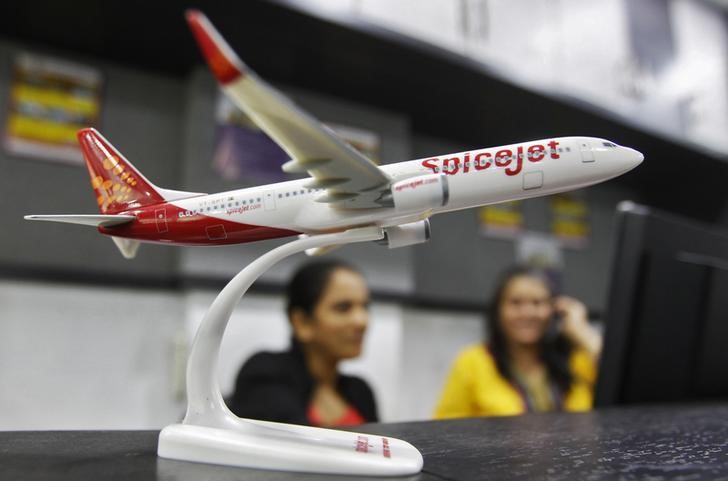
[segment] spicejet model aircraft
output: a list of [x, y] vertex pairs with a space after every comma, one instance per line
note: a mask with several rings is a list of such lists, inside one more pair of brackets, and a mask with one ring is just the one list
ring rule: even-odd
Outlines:
[[187, 11], [187, 21], [212, 71], [225, 93], [289, 154], [292, 159], [281, 167], [287, 173], [307, 173], [309, 178], [207, 195], [158, 188], [143, 175], [95, 129], [82, 129], [78, 135], [101, 215], [30, 215], [26, 219], [65, 222], [96, 226], [99, 232], [111, 236], [125, 258], [133, 258], [141, 241], [179, 245], [224, 245], [302, 234], [312, 235], [374, 225], [383, 228], [390, 249], [427, 241], [430, 215], [501, 202], [556, 193], [598, 183], [631, 170], [644, 160], [641, 152], [593, 137], [561, 137], [474, 150], [378, 166], [253, 73], [237, 56], [200, 11]]

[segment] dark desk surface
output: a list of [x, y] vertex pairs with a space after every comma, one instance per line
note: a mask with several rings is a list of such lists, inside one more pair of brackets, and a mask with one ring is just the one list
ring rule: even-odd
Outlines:
[[[728, 480], [728, 404], [618, 408], [583, 414], [550, 414], [503, 418], [485, 418], [397, 424], [374, 424], [358, 427], [358, 431], [388, 435], [405, 439], [419, 448], [424, 456], [424, 471], [418, 476], [395, 479], [420, 480], [602, 480], [607, 479], [636, 480]], [[162, 480], [166, 481], [243, 480], [322, 480], [343, 479], [337, 476], [295, 474], [188, 463], [156, 458], [157, 431], [79, 431], [75, 432], [0, 432], [0, 480], [95, 480]]]

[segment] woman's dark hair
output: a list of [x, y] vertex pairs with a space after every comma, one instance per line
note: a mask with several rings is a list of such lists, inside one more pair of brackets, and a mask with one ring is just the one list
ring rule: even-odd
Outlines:
[[[544, 272], [521, 266], [516, 266], [503, 273], [499, 281], [486, 313], [486, 323], [490, 337], [488, 344], [489, 349], [494, 358], [497, 368], [501, 375], [510, 381], [515, 383], [515, 378], [510, 366], [505, 336], [502, 330], [500, 320], [500, 312], [506, 288], [512, 280], [518, 277], [533, 277], [541, 280], [548, 288], [553, 298], [555, 293], [552, 284]], [[572, 348], [567, 339], [561, 335], [548, 335], [548, 329], [554, 326], [548, 326], [547, 333], [541, 340], [541, 357], [547, 369], [549, 376], [564, 394], [568, 391], [573, 379], [568, 363]]]
[[326, 287], [333, 272], [340, 269], [343, 269], [362, 274], [357, 268], [345, 262], [335, 259], [311, 262], [299, 268], [293, 276], [286, 289], [287, 305], [286, 311], [289, 319], [294, 309], [301, 309], [308, 315], [312, 314]]

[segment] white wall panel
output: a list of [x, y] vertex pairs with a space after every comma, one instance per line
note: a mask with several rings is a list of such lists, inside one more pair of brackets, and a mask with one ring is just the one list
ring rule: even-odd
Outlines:
[[17, 283], [2, 281], [0, 288], [0, 429], [107, 429], [156, 428], [175, 421], [184, 414], [183, 404], [175, 399], [171, 373], [175, 335], [183, 326], [183, 309], [174, 293], [34, 283]]

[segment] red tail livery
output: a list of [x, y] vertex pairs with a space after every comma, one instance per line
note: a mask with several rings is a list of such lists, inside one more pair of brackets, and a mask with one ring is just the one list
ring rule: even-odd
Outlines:
[[96, 195], [96, 201], [102, 214], [114, 214], [147, 205], [162, 203], [166, 200], [159, 192], [157, 188], [150, 182], [128, 162], [126, 158], [93, 129], [87, 128], [79, 131], [77, 135], [91, 179], [91, 185]]

